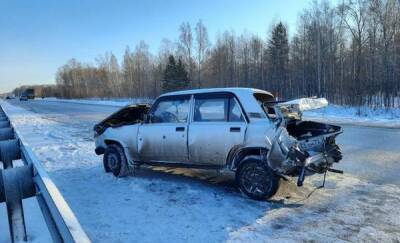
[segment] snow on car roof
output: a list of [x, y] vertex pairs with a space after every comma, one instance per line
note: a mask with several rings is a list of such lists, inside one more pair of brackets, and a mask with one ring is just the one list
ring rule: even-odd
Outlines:
[[179, 95], [192, 94], [204, 93], [223, 92], [229, 92], [233, 93], [238, 96], [240, 96], [245, 93], [245, 94], [252, 93], [250, 94], [257, 93], [264, 93], [269, 95], [273, 97], [273, 95], [269, 92], [263, 90], [251, 88], [231, 87], [227, 87], [229, 88], [213, 88], [195, 89], [170, 92], [160, 95], [163, 96]]

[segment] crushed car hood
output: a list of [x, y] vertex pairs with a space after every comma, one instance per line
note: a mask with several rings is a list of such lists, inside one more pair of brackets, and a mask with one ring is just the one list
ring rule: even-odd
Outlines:
[[132, 104], [126, 106], [115, 112], [94, 126], [95, 136], [102, 134], [108, 127], [118, 127], [126, 125], [130, 125], [138, 123], [144, 121], [144, 116], [149, 110], [151, 106], [150, 104]]

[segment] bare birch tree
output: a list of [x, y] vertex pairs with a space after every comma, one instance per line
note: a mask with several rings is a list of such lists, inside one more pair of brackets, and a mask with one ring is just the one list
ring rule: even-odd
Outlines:
[[202, 87], [201, 86], [201, 76], [202, 66], [206, 55], [206, 51], [208, 50], [210, 44], [209, 42], [207, 29], [206, 28], [202, 21], [200, 19], [196, 25], [195, 31], [196, 33], [197, 54], [198, 76], [197, 74], [198, 88]]

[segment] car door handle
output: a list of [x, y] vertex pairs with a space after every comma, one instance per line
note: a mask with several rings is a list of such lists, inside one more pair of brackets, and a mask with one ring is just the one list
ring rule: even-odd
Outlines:
[[241, 128], [240, 130], [240, 127], [231, 127], [230, 130], [230, 132], [240, 132]]
[[183, 127], [176, 127], [176, 131], [179, 132], [179, 131], [183, 131], [186, 129]]

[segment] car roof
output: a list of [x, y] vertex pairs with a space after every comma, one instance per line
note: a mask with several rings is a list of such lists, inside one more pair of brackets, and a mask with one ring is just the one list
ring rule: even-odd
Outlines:
[[232, 87], [229, 87], [225, 88], [213, 88], [195, 89], [169, 92], [161, 95], [160, 97], [178, 95], [188, 95], [195, 94], [212, 93], [225, 92], [229, 92], [234, 94], [240, 97], [243, 95], [245, 95], [257, 93], [263, 93], [269, 95], [273, 97], [273, 95], [269, 92], [259, 89], [250, 88]]

